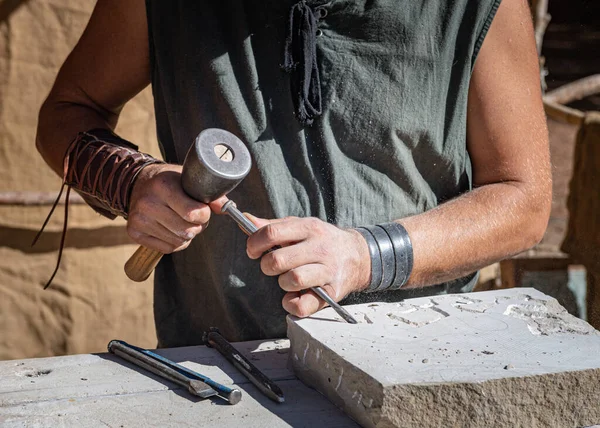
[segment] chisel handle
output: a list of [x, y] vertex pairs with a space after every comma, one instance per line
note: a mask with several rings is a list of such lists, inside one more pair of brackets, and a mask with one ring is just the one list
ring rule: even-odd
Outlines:
[[142, 246], [139, 247], [126, 263], [124, 269], [127, 277], [136, 282], [141, 282], [147, 279], [153, 271], [162, 257], [163, 253]]

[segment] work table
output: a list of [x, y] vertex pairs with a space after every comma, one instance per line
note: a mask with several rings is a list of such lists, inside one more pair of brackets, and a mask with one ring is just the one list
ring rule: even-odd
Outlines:
[[242, 391], [243, 396], [240, 404], [232, 405], [217, 397], [202, 400], [189, 394], [184, 388], [162, 379], [111, 354], [89, 354], [47, 358], [0, 361], [0, 426], [67, 426], [88, 427], [95, 426], [126, 427], [139, 426], [252, 427], [308, 427], [313, 426], [352, 427], [357, 425], [323, 396], [300, 382], [287, 367], [289, 340], [283, 339], [275, 341], [254, 341], [233, 344], [256, 366], [280, 386], [285, 395], [285, 403], [277, 404], [263, 395], [216, 350], [201, 346], [157, 350], [157, 353], [228, 386], [234, 385]]

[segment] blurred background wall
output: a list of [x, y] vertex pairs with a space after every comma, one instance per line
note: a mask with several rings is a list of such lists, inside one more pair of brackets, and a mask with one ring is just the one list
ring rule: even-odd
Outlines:
[[[69, 231], [60, 271], [49, 289], [41, 289], [55, 267], [62, 226], [64, 205], [59, 206], [40, 241], [32, 249], [31, 242], [50, 209], [48, 205], [22, 205], [24, 199], [53, 199], [62, 183], [46, 165], [35, 149], [35, 138], [38, 110], [50, 89], [60, 66], [84, 30], [94, 5], [95, 0], [0, 0], [0, 192], [5, 196], [0, 207], [0, 359], [8, 359], [103, 351], [111, 339], [120, 338], [142, 346], [152, 347], [156, 345], [152, 312], [152, 279], [140, 284], [128, 280], [123, 271], [123, 264], [136, 248], [128, 239], [122, 218], [112, 221], [103, 218], [84, 205], [70, 206]], [[151, 92], [148, 88], [125, 107], [118, 128], [118, 133], [158, 157]], [[7, 192], [24, 192], [11, 197]]]

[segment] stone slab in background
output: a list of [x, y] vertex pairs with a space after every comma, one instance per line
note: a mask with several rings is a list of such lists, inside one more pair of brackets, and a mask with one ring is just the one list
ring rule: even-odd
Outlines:
[[292, 317], [288, 318], [288, 335], [291, 341], [290, 363], [298, 377], [321, 392], [363, 426], [432, 427], [510, 427], [589, 426], [600, 422], [600, 333], [585, 322], [572, 316], [552, 298], [530, 288], [513, 289], [412, 299], [397, 303], [362, 304], [347, 307], [361, 323], [352, 325], [341, 322], [333, 310], [327, 309], [310, 318], [300, 320]]

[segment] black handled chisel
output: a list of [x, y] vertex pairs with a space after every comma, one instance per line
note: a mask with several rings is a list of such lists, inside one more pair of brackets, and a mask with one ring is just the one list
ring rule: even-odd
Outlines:
[[249, 361], [222, 336], [216, 328], [211, 328], [209, 332], [205, 332], [203, 336], [203, 340], [206, 345], [216, 349], [232, 364], [243, 374], [264, 394], [272, 400], [278, 403], [283, 403], [285, 400], [283, 393], [280, 388]]

